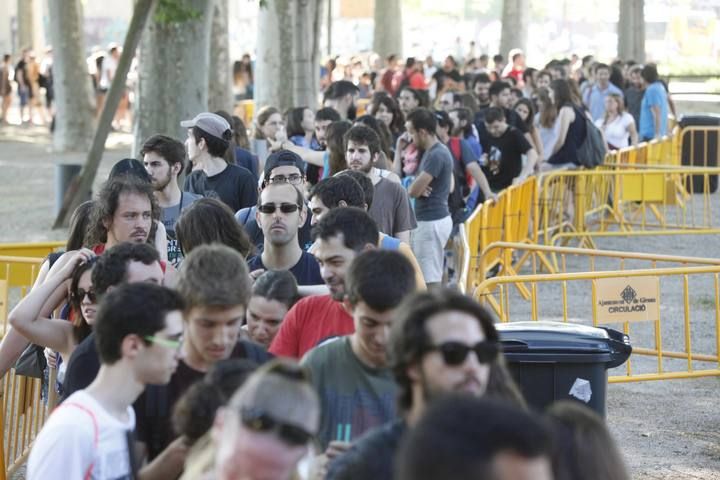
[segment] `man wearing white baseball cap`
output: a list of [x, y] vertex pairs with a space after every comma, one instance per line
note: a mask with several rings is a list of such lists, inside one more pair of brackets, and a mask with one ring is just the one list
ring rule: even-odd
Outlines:
[[227, 121], [220, 116], [209, 112], [199, 113], [193, 120], [182, 121], [181, 126], [188, 129], [188, 134], [185, 145], [189, 160], [194, 164], [194, 171], [185, 179], [184, 190], [196, 194], [221, 200], [235, 212], [245, 207], [255, 205], [257, 201], [257, 190], [254, 178], [250, 171], [243, 167], [227, 164], [223, 157], [230, 144], [232, 133], [231, 128]]

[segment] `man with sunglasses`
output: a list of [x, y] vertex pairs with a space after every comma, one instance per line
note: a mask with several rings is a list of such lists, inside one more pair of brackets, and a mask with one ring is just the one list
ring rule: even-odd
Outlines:
[[285, 270], [290, 271], [296, 278], [298, 285], [319, 285], [323, 283], [318, 263], [314, 257], [300, 248], [297, 238], [300, 227], [305, 223], [308, 212], [305, 206], [302, 193], [290, 183], [281, 183], [277, 182], [268, 184], [261, 193], [258, 203], [256, 215], [256, 221], [261, 226], [264, 236], [263, 249], [261, 253], [249, 260], [248, 264], [253, 277], [257, 276], [266, 270], [280, 271]]
[[178, 293], [161, 286], [132, 284], [119, 286], [103, 298], [96, 319], [95, 332], [102, 365], [96, 379], [85, 389], [77, 391], [55, 410], [34, 442], [28, 463], [27, 479], [66, 478], [137, 478], [133, 447], [131, 440], [136, 421], [131, 405], [148, 384], [163, 384], [168, 382], [178, 363], [183, 328], [182, 313], [184, 302]]
[[499, 338], [490, 312], [470, 298], [449, 289], [413, 294], [400, 306], [392, 329], [389, 352], [391, 363], [399, 389], [399, 406], [403, 418], [373, 430], [361, 439], [346, 453], [331, 463], [326, 479], [351, 478], [371, 478], [379, 480], [395, 478], [394, 457], [401, 441], [409, 428], [413, 427], [424, 414], [429, 404], [448, 393], [494, 398], [510, 404], [524, 405], [523, 399], [506, 368], [500, 351]]
[[[265, 162], [261, 190], [270, 184], [286, 183], [294, 186], [303, 193], [306, 185], [305, 164], [299, 155], [288, 150], [280, 150], [269, 155]], [[246, 208], [236, 212], [236, 218], [244, 227], [250, 239], [258, 251], [262, 251], [264, 244], [264, 234], [256, 218], [257, 206]], [[298, 243], [303, 250], [308, 250], [312, 244], [311, 233], [310, 214], [298, 230]]]

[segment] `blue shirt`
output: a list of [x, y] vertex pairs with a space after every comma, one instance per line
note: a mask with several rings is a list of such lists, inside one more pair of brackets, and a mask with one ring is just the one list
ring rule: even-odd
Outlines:
[[591, 89], [586, 94], [585, 102], [591, 114], [593, 120], [597, 120], [603, 118], [605, 111], [605, 100], [608, 95], [612, 93], [620, 95], [622, 97], [624, 92], [610, 82], [605, 90], [601, 90], [597, 85], [593, 85]]
[[648, 86], [646, 89], [642, 99], [640, 111], [639, 136], [641, 140], [647, 140], [656, 138], [655, 131], [654, 119], [651, 107], [659, 107], [660, 111], [660, 119], [659, 136], [667, 135], [668, 100], [666, 91], [662, 83], [658, 81]]

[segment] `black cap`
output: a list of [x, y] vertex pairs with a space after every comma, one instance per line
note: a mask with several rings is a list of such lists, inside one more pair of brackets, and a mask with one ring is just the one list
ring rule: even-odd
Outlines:
[[149, 183], [151, 182], [151, 177], [147, 172], [142, 162], [136, 159], [126, 158], [117, 162], [112, 168], [107, 179], [112, 179], [122, 175], [131, 175]]
[[304, 173], [305, 167], [305, 163], [299, 155], [289, 150], [279, 150], [268, 156], [265, 162], [264, 171], [264, 179], [268, 180], [273, 169], [280, 166], [296, 166], [299, 170], [301, 174]]

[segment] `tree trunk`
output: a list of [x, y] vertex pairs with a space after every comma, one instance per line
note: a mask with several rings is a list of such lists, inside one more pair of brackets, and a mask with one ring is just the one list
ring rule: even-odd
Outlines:
[[529, 22], [530, 4], [529, 0], [503, 0], [501, 40], [500, 45], [500, 54], [504, 56], [509, 63], [511, 59], [507, 58], [509, 51], [514, 48], [518, 48], [526, 52], [527, 48], [527, 33], [529, 26]]
[[228, 0], [216, 0], [214, 10], [211, 28], [210, 53], [208, 104], [208, 111], [225, 110], [232, 115], [234, 108], [234, 99], [232, 89], [232, 73], [229, 46]]
[[17, 0], [17, 29], [18, 49], [33, 48], [35, 36], [34, 33], [34, 0]]
[[644, 10], [644, 0], [620, 0], [619, 10], [618, 35], [618, 57], [624, 61], [631, 60], [641, 63], [645, 63], [645, 33]]
[[374, 51], [384, 58], [391, 54], [395, 54], [402, 58], [402, 49], [403, 45], [402, 32], [402, 15], [401, 0], [375, 0], [374, 21], [374, 30], [373, 47]]
[[79, 176], [75, 178], [69, 187], [52, 228], [57, 228], [66, 225], [71, 213], [89, 193], [97, 172], [111, 127], [112, 121], [122, 95], [131, 63], [148, 19], [152, 14], [159, 0], [136, 0], [134, 9], [114, 78], [107, 94], [98, 124], [86, 162]]
[[307, 0], [294, 2], [294, 23], [293, 27], [294, 43], [293, 73], [294, 78], [293, 87], [293, 99], [292, 106], [308, 106], [313, 109], [317, 109], [319, 85], [319, 43], [321, 15], [323, 8], [323, 0]]
[[186, 130], [179, 125], [182, 120], [189, 119], [208, 109], [208, 79], [210, 43], [210, 30], [214, 0], [185, 0], [185, 5], [195, 13], [196, 17], [179, 21], [165, 22], [157, 18], [153, 18], [143, 36], [140, 48], [138, 76], [138, 88], [135, 131], [135, 141], [134, 152], [138, 152], [143, 142], [151, 135], [162, 134], [181, 139], [186, 138]]
[[80, 0], [53, 0], [48, 3], [50, 37], [54, 48], [54, 60], [52, 69], [54, 84], [56, 115], [53, 142], [56, 151], [86, 151], [90, 146], [94, 130], [94, 109], [91, 84], [84, 55], [85, 49], [82, 25], [83, 21]]
[[258, 17], [257, 54], [254, 87], [255, 113], [265, 106], [275, 106], [282, 111], [293, 106], [293, 87], [294, 82], [293, 67], [293, 7], [294, 0], [268, 0], [260, 9]]

